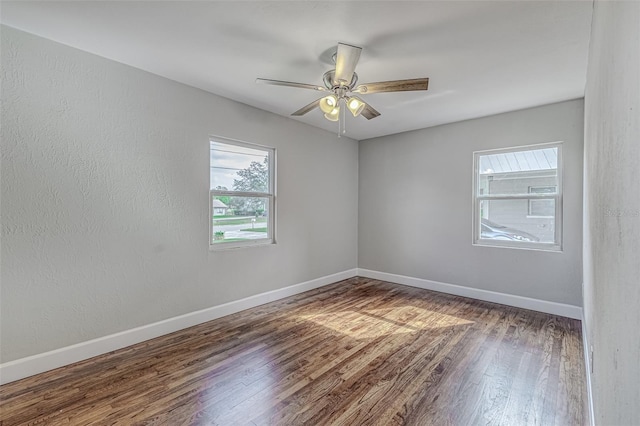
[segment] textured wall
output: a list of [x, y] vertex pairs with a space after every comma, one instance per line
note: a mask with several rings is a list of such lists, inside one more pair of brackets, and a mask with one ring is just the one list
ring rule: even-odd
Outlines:
[[[384, 272], [573, 305], [581, 306], [582, 204], [583, 102], [577, 100], [364, 141], [360, 142], [359, 237], [359, 267]], [[564, 140], [564, 223], [563, 253], [472, 246], [472, 177], [473, 151]]]
[[[1, 309], [2, 363], [28, 356], [356, 267], [357, 255], [357, 142], [271, 114], [108, 60], [3, 26], [2, 31], [2, 101], [1, 218], [2, 222]], [[208, 248], [209, 137], [213, 134], [271, 146], [277, 148], [278, 245], [209, 252]]]
[[585, 169], [584, 308], [588, 340], [594, 350], [592, 384], [596, 425], [640, 425], [640, 281], [640, 2], [612, 2], [602, 1], [595, 4], [585, 99]]

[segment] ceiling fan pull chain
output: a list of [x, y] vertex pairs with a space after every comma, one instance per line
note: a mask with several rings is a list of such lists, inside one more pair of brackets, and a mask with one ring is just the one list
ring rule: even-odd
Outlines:
[[344, 98], [340, 98], [340, 106], [339, 115], [340, 113], [339, 122], [339, 131], [338, 136], [341, 137], [341, 135], [346, 134], [346, 117], [345, 113], [346, 107], [346, 102]]

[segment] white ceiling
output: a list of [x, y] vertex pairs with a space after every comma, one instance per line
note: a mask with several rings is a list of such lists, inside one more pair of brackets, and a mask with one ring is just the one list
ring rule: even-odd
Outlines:
[[[357, 69], [360, 83], [422, 77], [430, 77], [429, 91], [362, 95], [383, 115], [370, 121], [360, 117], [348, 117], [347, 130], [349, 136], [359, 140], [581, 97], [584, 92], [592, 7], [592, 1], [441, 1], [373, 1], [311, 1], [109, 2], [89, 1], [67, 2], [2, 1], [2, 23], [269, 111], [286, 116], [320, 96], [316, 91], [255, 84], [256, 77], [285, 80], [321, 85], [322, 73], [333, 68], [330, 57], [338, 41], [364, 47]], [[316, 110], [296, 120], [337, 132], [337, 124], [324, 119], [320, 111]]]

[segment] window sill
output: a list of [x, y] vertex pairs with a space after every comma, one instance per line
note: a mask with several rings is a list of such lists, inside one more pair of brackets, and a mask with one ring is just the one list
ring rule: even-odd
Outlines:
[[219, 243], [213, 244], [209, 244], [209, 251], [224, 251], [240, 249], [253, 247], [270, 246], [276, 244], [275, 240], [271, 239], [262, 239], [258, 240], [252, 240], [239, 242]]
[[516, 243], [512, 241], [507, 242], [487, 240], [479, 240], [472, 243], [472, 245], [478, 247], [487, 247], [511, 249], [522, 250], [542, 251], [556, 253], [562, 253], [563, 249], [561, 245], [550, 243], [530, 243], [524, 242], [520, 243]]

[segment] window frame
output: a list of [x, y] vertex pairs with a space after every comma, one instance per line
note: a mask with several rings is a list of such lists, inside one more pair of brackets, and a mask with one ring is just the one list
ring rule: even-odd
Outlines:
[[[559, 252], [563, 252], [562, 238], [563, 220], [562, 216], [563, 208], [563, 141], [554, 142], [516, 146], [511, 147], [478, 151], [473, 152], [472, 222], [472, 245], [477, 246], [537, 250]], [[557, 148], [557, 188], [554, 194], [547, 193], [543, 194], [536, 193], [518, 194], [479, 194], [479, 160], [481, 156], [495, 154], [537, 150], [547, 148]], [[554, 242], [513, 241], [486, 239], [481, 238], [481, 202], [495, 200], [527, 200], [529, 205], [531, 200], [538, 199], [555, 199]]]
[[[262, 192], [223, 190], [209, 189], [209, 249], [215, 251], [276, 244], [276, 149], [272, 147], [214, 135], [210, 135], [209, 142], [219, 143], [263, 151], [268, 152], [268, 172], [269, 180], [268, 184], [269, 188], [267, 193]], [[263, 238], [240, 241], [218, 242], [214, 244], [213, 205], [213, 201], [215, 196], [248, 197], [265, 198], [268, 200], [267, 217], [267, 237]], [[211, 160], [209, 156], [209, 169], [212, 165]], [[209, 178], [209, 185], [211, 188], [211, 178]]]

